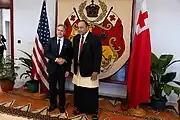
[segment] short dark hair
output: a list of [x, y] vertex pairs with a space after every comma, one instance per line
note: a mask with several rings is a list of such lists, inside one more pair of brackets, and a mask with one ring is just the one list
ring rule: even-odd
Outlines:
[[57, 27], [63, 27], [64, 29], [65, 31], [66, 29], [66, 25], [62, 24], [58, 24]]
[[78, 21], [80, 22], [84, 22], [86, 26], [88, 26], [90, 25], [86, 22], [88, 21], [82, 20]]

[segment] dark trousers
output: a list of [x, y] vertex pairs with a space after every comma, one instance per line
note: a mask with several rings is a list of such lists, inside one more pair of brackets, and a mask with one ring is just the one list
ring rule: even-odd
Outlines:
[[79, 110], [80, 111], [86, 113], [93, 114], [97, 114], [98, 112], [98, 87], [96, 88], [90, 88], [82, 87], [75, 85], [74, 86], [74, 107], [78, 108]]
[[[49, 80], [50, 96], [50, 104], [53, 105], [57, 105], [57, 93], [59, 96], [59, 105], [60, 107], [64, 107], [66, 102], [65, 93], [65, 70], [63, 66], [58, 65], [57, 69], [56, 70], [53, 74], [49, 74]], [[57, 84], [58, 82], [59, 90], [57, 90], [57, 89]]]

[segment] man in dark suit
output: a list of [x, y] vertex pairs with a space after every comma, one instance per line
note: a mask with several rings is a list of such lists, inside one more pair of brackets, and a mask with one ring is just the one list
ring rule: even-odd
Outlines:
[[59, 89], [58, 93], [59, 97], [59, 109], [61, 113], [63, 113], [65, 112], [65, 108], [64, 107], [66, 102], [65, 95], [65, 79], [69, 74], [71, 68], [72, 54], [72, 46], [71, 41], [64, 38], [65, 28], [66, 27], [62, 24], [61, 24], [57, 26], [57, 32], [56, 30], [57, 37], [52, 37], [54, 38], [49, 39], [47, 46], [45, 48], [45, 56], [49, 59], [48, 64], [47, 70], [49, 75], [49, 79], [50, 97], [50, 103], [49, 112], [53, 111], [57, 106], [57, 99], [56, 101], [57, 95], [57, 93], [56, 86], [58, 82]]
[[5, 44], [6, 40], [3, 35], [0, 34], [0, 64], [2, 62], [3, 54], [4, 54], [4, 50], [6, 50], [6, 45]]
[[73, 44], [74, 64], [74, 74], [73, 78], [74, 88], [74, 109], [73, 113], [75, 114], [79, 114], [81, 112], [89, 113], [92, 114], [92, 118], [93, 120], [97, 120], [98, 118], [98, 94], [99, 82], [98, 75], [100, 71], [100, 68], [102, 56], [102, 47], [100, 39], [89, 31], [88, 23], [86, 21], [82, 20], [78, 23], [78, 30], [80, 34], [76, 35], [73, 40]]

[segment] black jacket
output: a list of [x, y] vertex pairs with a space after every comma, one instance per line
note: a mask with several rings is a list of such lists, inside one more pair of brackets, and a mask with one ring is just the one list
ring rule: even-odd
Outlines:
[[79, 63], [78, 60], [79, 45], [80, 39], [80, 35], [76, 35], [73, 39], [73, 48], [74, 64], [74, 74], [77, 74], [78, 65], [80, 68], [80, 73], [82, 77], [89, 77], [91, 76], [93, 72], [100, 72], [101, 61], [102, 57], [102, 46], [101, 41], [98, 37], [94, 35], [90, 32], [89, 32], [83, 45], [82, 53], [81, 54], [79, 59]]
[[55, 72], [56, 69], [59, 64], [58, 65], [55, 61], [55, 59], [60, 57], [63, 58], [68, 62], [66, 63], [65, 63], [62, 65], [65, 70], [70, 72], [71, 71], [72, 55], [72, 44], [70, 40], [64, 39], [63, 45], [60, 55], [57, 55], [57, 38], [55, 37], [51, 38], [50, 38], [46, 46], [45, 47], [45, 55], [49, 60], [47, 70], [49, 74], [53, 74], [51, 73]]
[[3, 35], [0, 35], [0, 42], [2, 45], [0, 47], [0, 54], [3, 54], [4, 50], [6, 50], [6, 45], [5, 44], [6, 40]]

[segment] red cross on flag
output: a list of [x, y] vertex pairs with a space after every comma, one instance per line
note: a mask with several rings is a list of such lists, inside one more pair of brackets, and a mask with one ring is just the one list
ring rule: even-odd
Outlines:
[[151, 70], [150, 72], [151, 58], [151, 49], [150, 34], [149, 29], [147, 25], [148, 15], [148, 13], [146, 5], [146, 0], [143, 0], [141, 4], [141, 9], [140, 9], [138, 18], [136, 26], [136, 30], [134, 35], [134, 39], [132, 45], [131, 53], [128, 65], [127, 82], [128, 102], [128, 104], [129, 108], [133, 108], [137, 106], [139, 104], [145, 102], [149, 102], [150, 98], [150, 76]]
[[68, 17], [68, 18], [70, 25], [73, 25], [74, 23], [78, 18], [78, 16], [74, 13], [76, 12], [72, 12]]
[[64, 23], [65, 23], [66, 27], [67, 27], [65, 37], [67, 37], [69, 39], [68, 37], [71, 35], [71, 32], [74, 27], [77, 27], [77, 24], [79, 20], [78, 17], [75, 12], [72, 12], [67, 18]]
[[118, 19], [118, 16], [112, 11], [111, 11], [107, 18], [112, 25], [115, 26]]

